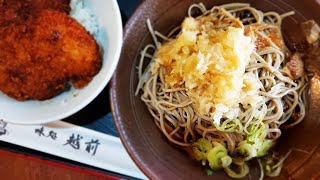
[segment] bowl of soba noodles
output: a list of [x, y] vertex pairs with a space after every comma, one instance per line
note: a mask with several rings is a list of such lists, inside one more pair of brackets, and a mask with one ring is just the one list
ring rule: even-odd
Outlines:
[[209, 1], [193, 0], [184, 1], [146, 0], [138, 8], [125, 26], [123, 47], [120, 61], [110, 86], [111, 102], [114, 119], [122, 141], [126, 149], [139, 168], [151, 179], [262, 179], [266, 178], [283, 179], [318, 179], [320, 166], [319, 145], [320, 89], [319, 69], [320, 65], [320, 5], [318, 1], [307, 0], [303, 2], [286, 0], [273, 1], [263, 0], [236, 1], [224, 0]]

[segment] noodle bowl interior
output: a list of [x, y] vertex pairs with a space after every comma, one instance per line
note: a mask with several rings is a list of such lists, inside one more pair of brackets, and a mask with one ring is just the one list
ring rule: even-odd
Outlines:
[[[268, 12], [264, 13], [246, 4], [234, 3], [214, 7], [208, 10], [202, 3], [190, 6], [188, 13], [181, 26], [176, 28], [166, 36], [154, 31], [148, 19], [147, 24], [155, 43], [146, 46], [142, 51], [138, 70], [139, 82], [136, 93], [146, 105], [156, 124], [170, 142], [182, 147], [191, 157], [214, 170], [224, 169], [229, 176], [239, 178], [246, 176], [249, 172], [249, 168], [246, 162], [257, 157], [261, 170], [261, 179], [265, 174], [272, 177], [279, 175], [283, 163], [286, 157], [275, 158], [270, 151], [281, 134], [283, 128], [290, 128], [300, 123], [305, 115], [305, 90], [308, 84], [307, 74], [303, 70], [303, 63], [299, 54], [288, 50], [284, 42], [281, 31], [281, 23], [286, 16], [292, 15], [292, 12], [281, 15], [274, 12]], [[194, 11], [201, 11], [201, 16], [193, 17]], [[147, 67], [142, 67], [145, 62], [149, 63]], [[148, 53], [151, 49], [156, 51], [152, 54]]]

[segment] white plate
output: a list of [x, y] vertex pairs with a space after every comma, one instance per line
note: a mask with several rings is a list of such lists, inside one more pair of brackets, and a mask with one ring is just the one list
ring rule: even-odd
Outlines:
[[10, 123], [23, 124], [41, 124], [63, 119], [79, 111], [91, 102], [102, 91], [109, 81], [116, 68], [120, 54], [122, 42], [122, 24], [120, 11], [116, 0], [87, 0], [95, 13], [102, 28], [100, 29], [104, 31], [103, 36], [104, 41], [101, 44], [104, 50], [103, 59], [103, 65], [101, 70], [87, 86], [80, 90], [71, 89], [51, 99], [44, 101], [36, 101], [32, 100], [28, 101], [20, 102], [8, 97], [0, 92], [0, 118]]

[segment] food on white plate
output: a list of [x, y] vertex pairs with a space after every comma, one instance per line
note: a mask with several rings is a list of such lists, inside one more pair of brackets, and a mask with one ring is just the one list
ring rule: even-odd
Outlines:
[[[45, 100], [51, 98], [68, 89], [73, 85], [77, 89], [85, 87], [100, 70], [102, 66], [102, 58], [98, 44], [94, 36], [94, 32], [90, 32], [81, 24], [75, 19], [68, 14], [71, 13], [75, 15], [74, 17], [80, 20], [87, 17], [84, 15], [91, 14], [76, 6], [82, 5], [82, 1], [72, 1], [71, 4], [75, 7], [71, 9], [69, 0], [5, 0], [0, 3], [0, 73], [0, 90], [5, 94], [20, 101], [32, 99], [39, 100]], [[97, 22], [92, 21], [92, 27]], [[79, 13], [74, 11], [82, 11]]]

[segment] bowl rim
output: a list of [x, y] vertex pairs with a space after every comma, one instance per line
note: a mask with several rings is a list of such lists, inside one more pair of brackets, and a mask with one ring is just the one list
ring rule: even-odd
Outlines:
[[[151, 179], [155, 179], [156, 178], [150, 170], [144, 166], [142, 162], [137, 159], [139, 159], [132, 150], [130, 146], [127, 142], [124, 134], [122, 134], [120, 122], [117, 119], [119, 112], [118, 108], [116, 104], [118, 104], [113, 99], [115, 96], [116, 92], [116, 88], [114, 88], [116, 83], [116, 77], [115, 75], [111, 78], [110, 82], [110, 86], [109, 89], [110, 97], [109, 101], [110, 101], [111, 112], [114, 119], [115, 126], [119, 135], [121, 142], [128, 153], [130, 157], [141, 171], [149, 178]], [[135, 17], [143, 8], [148, 2], [148, 0], [143, 0], [134, 11], [131, 15], [127, 22], [125, 24], [123, 34], [123, 42], [125, 42], [128, 37], [129, 27], [133, 25], [135, 22]], [[121, 58], [121, 54], [119, 59], [120, 60]], [[122, 49], [125, 46], [123, 45]]]

